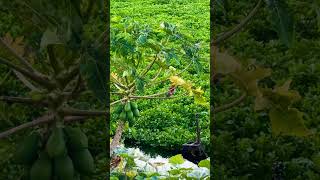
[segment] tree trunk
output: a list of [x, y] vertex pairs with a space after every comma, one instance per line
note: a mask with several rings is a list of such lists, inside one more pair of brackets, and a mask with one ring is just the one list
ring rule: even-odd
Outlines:
[[110, 147], [110, 156], [113, 152], [113, 151], [120, 143], [121, 138], [123, 130], [124, 130], [125, 122], [121, 120], [120, 122], [119, 120], [118, 126], [116, 130], [116, 132], [112, 140]]

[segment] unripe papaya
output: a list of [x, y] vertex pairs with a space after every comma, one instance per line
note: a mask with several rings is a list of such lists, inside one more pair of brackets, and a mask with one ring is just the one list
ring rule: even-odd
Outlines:
[[81, 174], [89, 175], [93, 173], [95, 169], [94, 160], [91, 154], [88, 149], [82, 149], [82, 150], [74, 152], [72, 152], [71, 157], [73, 161], [73, 164], [76, 170]]
[[67, 151], [65, 142], [64, 137], [63, 129], [61, 127], [57, 127], [55, 128], [54, 128], [48, 140], [46, 145], [46, 149], [48, 153], [48, 155], [52, 158], [53, 158], [65, 155]]
[[126, 120], [127, 116], [125, 111], [122, 111], [119, 117], [121, 120]]
[[17, 145], [16, 149], [17, 149], [15, 154], [14, 155], [14, 160], [16, 163], [25, 164], [31, 164], [37, 159], [39, 143], [40, 141], [40, 135], [36, 133], [32, 133], [32, 134], [26, 137], [22, 142]]
[[77, 150], [85, 148], [88, 148], [88, 139], [86, 135], [82, 132], [80, 128], [65, 127], [64, 129], [68, 138], [67, 145], [68, 143], [68, 148], [71, 150]]
[[32, 100], [36, 101], [40, 101], [45, 98], [46, 98], [46, 95], [44, 93], [36, 91], [32, 91], [28, 94], [30, 95]]
[[126, 113], [127, 112], [131, 111], [131, 107], [130, 102], [127, 102], [124, 109], [125, 109]]
[[139, 117], [140, 115], [139, 110], [138, 109], [134, 109], [133, 112], [133, 113], [135, 117]]
[[131, 102], [130, 104], [132, 109], [133, 110], [138, 108], [137, 104], [135, 102]]
[[64, 180], [73, 180], [74, 178], [74, 167], [71, 158], [67, 155], [65, 156], [59, 157], [54, 159], [54, 166], [55, 174], [59, 179]]
[[52, 163], [49, 157], [44, 153], [42, 153], [39, 158], [39, 159], [35, 161], [35, 162], [32, 166], [30, 172], [30, 180], [50, 180], [52, 175]]
[[128, 111], [130, 112], [127, 112], [127, 116], [128, 120], [132, 121], [134, 117], [134, 115], [132, 111]]

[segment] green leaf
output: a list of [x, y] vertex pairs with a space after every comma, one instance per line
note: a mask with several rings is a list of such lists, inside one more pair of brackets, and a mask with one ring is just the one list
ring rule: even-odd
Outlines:
[[287, 47], [291, 46], [294, 40], [294, 25], [293, 18], [289, 12], [287, 3], [283, 0], [267, 0], [267, 4], [269, 9], [271, 12], [271, 18], [273, 26], [278, 35], [280, 39]]
[[84, 76], [88, 84], [89, 88], [95, 95], [100, 101], [102, 104], [106, 103], [107, 93], [107, 63], [107, 59], [99, 57], [97, 54], [93, 53], [96, 57], [93, 57], [87, 53], [85, 53], [81, 60], [80, 69], [81, 74]]
[[61, 42], [58, 37], [57, 34], [57, 29], [53, 30], [49, 28], [44, 32], [44, 33], [41, 39], [40, 48], [40, 49], [44, 49], [45, 48], [49, 45], [57, 44], [61, 44]]
[[181, 154], [178, 154], [170, 158], [169, 159], [169, 163], [176, 164], [180, 164], [184, 163], [185, 160], [183, 158]]
[[137, 76], [136, 79], [136, 84], [137, 90], [143, 93], [144, 91], [144, 87], [145, 83], [143, 79], [142, 78]]
[[200, 161], [198, 164], [199, 167], [204, 167], [210, 169], [210, 161], [207, 159]]
[[310, 134], [303, 122], [303, 113], [294, 108], [284, 109], [280, 109], [272, 108], [269, 113], [270, 121], [271, 119], [272, 132], [277, 135], [279, 134], [286, 135], [305, 136]]

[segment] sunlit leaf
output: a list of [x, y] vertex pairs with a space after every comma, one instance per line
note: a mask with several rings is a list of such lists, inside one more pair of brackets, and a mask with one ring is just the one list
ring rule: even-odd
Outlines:
[[172, 76], [168, 79], [171, 81], [172, 85], [177, 86], [178, 86], [182, 85], [186, 83], [183, 79], [177, 76]]
[[200, 161], [198, 164], [199, 167], [205, 167], [209, 169], [210, 169], [210, 161], [207, 159]]
[[169, 163], [176, 164], [180, 164], [184, 163], [185, 160], [183, 158], [181, 154], [179, 154], [174, 156], [170, 158], [169, 159]]

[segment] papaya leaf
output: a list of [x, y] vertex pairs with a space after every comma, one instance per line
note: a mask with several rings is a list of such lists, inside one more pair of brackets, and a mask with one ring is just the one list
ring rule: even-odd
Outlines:
[[303, 123], [303, 113], [296, 109], [295, 108], [283, 109], [272, 108], [269, 113], [269, 115], [271, 122], [272, 130], [275, 135], [281, 134], [286, 135], [305, 136], [310, 134], [310, 133]]
[[269, 9], [271, 13], [271, 18], [273, 26], [278, 35], [280, 39], [287, 47], [291, 46], [294, 40], [294, 23], [292, 15], [289, 12], [287, 3], [283, 0], [266, 0]]
[[171, 82], [173, 86], [180, 86], [185, 84], [186, 82], [181, 78], [177, 76], [171, 76], [169, 79]]
[[260, 90], [258, 86], [258, 81], [268, 76], [270, 76], [272, 70], [259, 67], [256, 67], [255, 69], [247, 71], [242, 70], [234, 73], [232, 73], [236, 83], [241, 87], [245, 88], [246, 92], [247, 90], [248, 95], [257, 96], [259, 95], [259, 92]]
[[143, 79], [143, 78], [137, 76], [136, 79], [136, 84], [137, 90], [143, 93], [144, 91], [144, 87], [145, 83]]
[[297, 91], [293, 90], [289, 90], [289, 85], [290, 87], [291, 80], [287, 80], [282, 86], [277, 86], [272, 90], [267, 90], [265, 89], [263, 93], [264, 93], [264, 96], [270, 100], [273, 104], [279, 108], [287, 108], [295, 102], [299, 101], [301, 98], [300, 94]]
[[90, 55], [89, 53], [85, 53], [82, 59], [81, 58], [80, 71], [81, 73], [85, 78], [88, 84], [89, 89], [93, 92], [98, 99], [104, 104], [106, 102], [107, 94], [107, 67], [106, 69], [107, 63], [107, 59], [95, 57], [95, 58]]
[[40, 49], [44, 49], [45, 48], [49, 45], [57, 44], [61, 44], [61, 42], [58, 37], [57, 32], [57, 30], [55, 29], [53, 30], [49, 28], [43, 33], [42, 39], [41, 37]]
[[223, 53], [217, 52], [216, 55], [215, 73], [220, 74], [228, 74], [234, 72], [235, 72], [241, 69], [241, 64], [233, 57], [226, 53]]
[[266, 109], [271, 108], [272, 105], [269, 99], [264, 97], [262, 93], [260, 91], [256, 97], [254, 105], [254, 110], [257, 111], [258, 111]]

